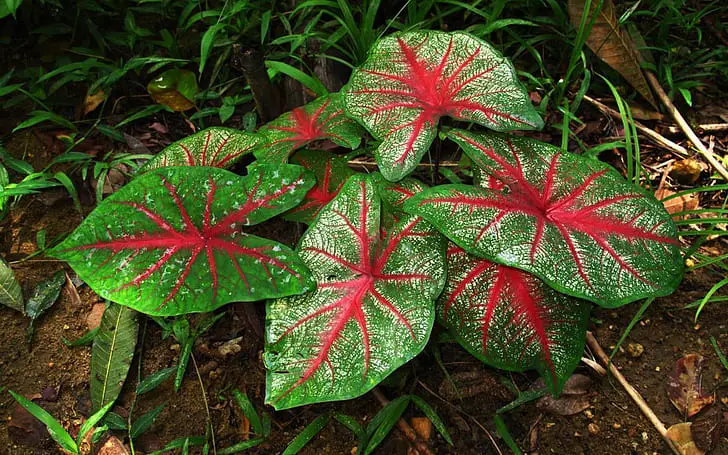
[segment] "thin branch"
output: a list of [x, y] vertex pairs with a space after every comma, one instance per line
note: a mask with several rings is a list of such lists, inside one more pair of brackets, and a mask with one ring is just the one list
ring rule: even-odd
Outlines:
[[[690, 155], [687, 149], [668, 139], [651, 129], [636, 121], [634, 121], [635, 127], [649, 139], [661, 146], [679, 155], [686, 157]], [[606, 114], [618, 119], [622, 117], [621, 113], [615, 110], [595, 99], [586, 95], [582, 98]]]
[[646, 76], [650, 84], [660, 100], [678, 125], [700, 153], [727, 182], [728, 180], [728, 172], [715, 155], [705, 146], [692, 129], [682, 115], [677, 109], [663, 89], [654, 74], [649, 71], [645, 71]]
[[608, 356], [601, 347], [593, 334], [589, 330], [586, 337], [587, 344], [594, 354], [605, 366], [609, 368], [610, 373], [614, 376], [637, 405], [640, 410], [650, 421], [660, 434], [675, 455], [681, 455], [681, 451], [677, 448], [672, 440], [667, 437], [667, 430], [665, 426], [654, 413], [646, 402], [635, 388], [629, 384], [622, 374], [610, 360]]

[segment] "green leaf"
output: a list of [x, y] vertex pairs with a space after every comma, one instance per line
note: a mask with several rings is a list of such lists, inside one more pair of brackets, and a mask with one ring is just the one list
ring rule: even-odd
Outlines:
[[158, 416], [162, 411], [165, 408], [166, 404], [164, 403], [159, 405], [143, 415], [133, 423], [130, 429], [129, 434], [130, 438], [133, 440], [140, 436], [150, 428]]
[[176, 112], [189, 110], [194, 107], [194, 100], [199, 90], [196, 77], [194, 73], [188, 70], [182, 70], [175, 68], [166, 71], [150, 82], [147, 86], [147, 90], [154, 101], [157, 103], [167, 107]]
[[683, 263], [675, 225], [661, 202], [643, 190], [628, 183], [611, 167], [601, 162], [565, 152], [551, 145], [528, 138], [452, 130], [448, 136], [457, 142], [477, 166], [484, 170], [497, 185], [497, 189], [457, 185], [443, 185], [418, 194], [405, 204], [405, 210], [423, 217], [438, 227], [442, 233], [471, 254], [534, 274], [557, 291], [595, 302], [604, 307], [612, 308], [647, 297], [668, 295], [676, 288], [682, 276]]
[[369, 436], [369, 441], [364, 452], [365, 455], [371, 454], [374, 450], [384, 439], [391, 431], [411, 401], [409, 396], [402, 396], [393, 400], [378, 412], [367, 427], [367, 432]]
[[246, 418], [248, 419], [255, 434], [261, 436], [265, 436], [262, 423], [252, 403], [249, 399], [246, 394], [236, 389], [233, 394], [238, 404]]
[[257, 438], [246, 441], [241, 442], [225, 448], [219, 450], [216, 452], [220, 455], [226, 455], [238, 453], [243, 451], [254, 447], [260, 444], [266, 440], [263, 438]]
[[380, 171], [388, 180], [397, 181], [413, 171], [436, 137], [439, 119], [444, 116], [475, 122], [494, 130], [503, 131], [518, 129], [541, 129], [543, 122], [533, 107], [527, 92], [518, 80], [513, 65], [489, 44], [464, 32], [417, 31], [390, 35], [378, 41], [370, 51], [367, 61], [354, 72], [344, 91], [346, 111], [366, 127], [374, 137], [382, 141], [375, 152]]
[[326, 426], [330, 418], [329, 414], [322, 414], [313, 421], [300, 433], [293, 440], [286, 448], [282, 455], [295, 455]]
[[322, 210], [301, 239], [297, 252], [311, 270], [317, 283], [316, 290], [303, 295], [268, 302], [265, 363], [268, 370], [266, 402], [279, 410], [310, 403], [353, 398], [364, 394], [423, 349], [429, 337], [434, 317], [434, 300], [441, 292], [445, 278], [444, 241], [433, 227], [419, 218], [405, 215], [396, 225], [386, 226], [380, 225], [381, 199], [370, 176], [354, 175], [344, 186], [337, 197]]
[[165, 369], [159, 370], [155, 372], [148, 375], [140, 381], [137, 387], [136, 392], [137, 395], [141, 395], [149, 392], [157, 388], [160, 384], [164, 382], [168, 379], [174, 374], [176, 367], [170, 367]]
[[82, 425], [79, 430], [76, 440], [79, 446], [87, 433], [107, 414], [113, 405], [113, 401], [111, 401], [88, 418]]
[[243, 177], [221, 169], [206, 167], [170, 167], [153, 170], [138, 177], [102, 202], [66, 240], [48, 252], [50, 256], [66, 260], [89, 286], [101, 296], [150, 315], [175, 315], [193, 312], [209, 312], [229, 302], [252, 301], [304, 292], [313, 286], [308, 270], [290, 249], [276, 242], [240, 232], [239, 226], [258, 224], [296, 206], [313, 185], [314, 179], [302, 167], [291, 165], [259, 165], [250, 167], [248, 175]]
[[0, 0], [0, 19], [12, 14], [15, 19], [16, 17], [16, 12], [18, 8], [22, 2], [22, 0]]
[[269, 68], [284, 74], [297, 81], [310, 90], [319, 96], [324, 96], [328, 94], [328, 91], [321, 81], [314, 75], [314, 76], [309, 75], [298, 69], [284, 62], [272, 61], [266, 61], [265, 65]]
[[115, 303], [110, 303], [103, 314], [97, 335], [94, 340], [92, 349], [90, 383], [92, 408], [95, 411], [116, 400], [126, 379], [136, 346], [138, 329], [137, 312]]
[[495, 367], [511, 371], [538, 370], [550, 390], [555, 394], [559, 393], [565, 381], [569, 378], [581, 359], [590, 310], [589, 303], [554, 291], [534, 276], [517, 269], [505, 266], [472, 256], [453, 244], [448, 250], [448, 282], [438, 301], [438, 318], [451, 332], [462, 346], [477, 358]]
[[70, 341], [64, 337], [62, 337], [62, 341], [66, 346], [71, 347], [76, 347], [90, 345], [92, 344], [94, 339], [98, 332], [99, 328], [97, 327], [87, 332], [82, 336], [76, 340]]
[[69, 129], [73, 131], [77, 131], [77, 128], [70, 122], [64, 118], [50, 111], [41, 111], [37, 110], [30, 113], [30, 118], [22, 122], [14, 128], [12, 132], [16, 132], [43, 122], [49, 121], [58, 125]]
[[55, 303], [59, 296], [62, 288], [65, 283], [65, 271], [59, 270], [51, 277], [39, 283], [34, 290], [33, 293], [26, 303], [25, 308], [25, 312], [31, 319], [28, 329], [28, 339], [31, 340], [34, 330], [34, 325], [37, 319], [51, 307]]
[[346, 159], [332, 154], [329, 152], [317, 150], [300, 150], [291, 157], [290, 162], [304, 167], [312, 172], [316, 179], [316, 183], [306, 195], [300, 205], [283, 214], [285, 219], [310, 224], [321, 209], [333, 199], [349, 177], [356, 173], [348, 165]]
[[[160, 455], [165, 454], [170, 451], [176, 449], [182, 449], [185, 447], [200, 446], [206, 443], [206, 439], [204, 436], [197, 436], [193, 437], [184, 437], [178, 438], [165, 445], [163, 449], [156, 451], [150, 453], [149, 455]], [[218, 455], [222, 452], [218, 451]]]
[[200, 56], [199, 73], [202, 74], [218, 33], [220, 30], [224, 30], [226, 24], [222, 22], [219, 22], [212, 25], [207, 29], [202, 37], [201, 41]]
[[143, 173], [154, 169], [171, 166], [207, 166], [223, 168], [229, 168], [242, 157], [250, 153], [263, 142], [259, 135], [243, 132], [228, 128], [213, 127], [201, 131], [169, 145], [143, 166], [139, 172]]
[[356, 123], [345, 116], [338, 93], [318, 98], [312, 102], [284, 114], [270, 122], [260, 129], [259, 133], [264, 135], [267, 141], [267, 146], [255, 150], [254, 154], [260, 161], [278, 163], [285, 162], [291, 153], [315, 141], [328, 140], [340, 146], [355, 149], [360, 145], [362, 133], [360, 129]]
[[13, 397], [22, 407], [46, 426], [51, 437], [61, 448], [71, 453], [76, 454], [80, 452], [76, 443], [73, 439], [63, 427], [55, 418], [42, 408], [26, 398], [15, 393], [15, 392], [8, 390]]
[[0, 257], [0, 304], [4, 305], [21, 312], [25, 314], [25, 307], [22, 292], [20, 285], [16, 279], [12, 270], [8, 264]]
[[107, 426], [109, 429], [117, 431], [124, 431], [128, 430], [128, 421], [123, 417], [113, 412], [108, 412], [103, 419], [103, 424]]

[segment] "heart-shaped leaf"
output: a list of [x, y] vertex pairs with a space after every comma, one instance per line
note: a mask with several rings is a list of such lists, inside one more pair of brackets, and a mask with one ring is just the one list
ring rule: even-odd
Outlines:
[[294, 221], [310, 224], [320, 210], [333, 199], [349, 177], [355, 173], [348, 165], [346, 159], [325, 151], [315, 150], [302, 150], [295, 153], [290, 159], [291, 163], [300, 165], [313, 173], [316, 179], [316, 184], [306, 195], [300, 205], [285, 214], [284, 218]]
[[359, 125], [344, 115], [339, 94], [333, 94], [318, 98], [310, 103], [292, 110], [265, 125], [258, 131], [267, 138], [268, 143], [266, 147], [255, 150], [255, 155], [261, 162], [284, 163], [293, 152], [315, 141], [328, 140], [340, 146], [354, 149], [359, 146], [362, 134]]
[[534, 276], [520, 270], [491, 262], [471, 255], [452, 244], [447, 253], [448, 268], [446, 288], [438, 300], [437, 310], [438, 318], [467, 350], [482, 361], [498, 368], [513, 371], [537, 369], [553, 393], [558, 393], [579, 362], [583, 351], [590, 307], [589, 303], [554, 291]]
[[281, 299], [268, 303], [265, 363], [268, 369], [266, 401], [279, 410], [309, 403], [353, 398], [368, 391], [393, 371], [419, 353], [427, 342], [434, 319], [434, 301], [444, 285], [445, 273], [444, 240], [433, 227], [418, 217], [407, 216], [387, 232], [380, 223], [381, 201], [370, 177], [352, 176], [334, 200], [323, 209], [302, 238], [297, 251], [304, 262], [311, 269], [318, 289], [300, 296]]
[[258, 135], [244, 132], [229, 128], [217, 127], [212, 127], [189, 136], [168, 146], [153, 158], [139, 172], [144, 172], [154, 169], [171, 166], [206, 166], [224, 168], [228, 168], [263, 142], [262, 138]]
[[258, 224], [297, 205], [313, 184], [313, 177], [298, 165], [260, 165], [249, 168], [249, 176], [243, 177], [221, 169], [206, 167], [171, 167], [154, 170], [140, 176], [100, 204], [67, 239], [48, 253], [53, 257], [68, 261], [81, 278], [101, 296], [145, 313], [155, 315], [175, 315], [193, 312], [208, 312], [231, 301], [251, 301], [300, 293], [313, 286], [309, 272], [290, 249], [276, 242], [243, 233], [238, 226]]
[[493, 134], [478, 134], [455, 130], [449, 134], [469, 155], [475, 164], [505, 185], [502, 190], [487, 189], [464, 185], [445, 185], [430, 189], [410, 199], [404, 206], [408, 212], [422, 216], [437, 226], [442, 233], [471, 254], [533, 273], [560, 292], [593, 301], [605, 307], [615, 307], [642, 298], [669, 294], [677, 287], [682, 274], [682, 262], [674, 224], [662, 205], [652, 196], [628, 183], [611, 167], [598, 161], [563, 152], [551, 145], [530, 139]]
[[434, 31], [418, 31], [392, 35], [380, 40], [371, 50], [367, 60], [361, 68], [355, 70], [345, 90], [345, 103], [347, 111], [370, 131], [374, 137], [383, 140], [375, 152], [381, 173], [389, 180], [396, 181], [410, 173], [420, 161], [434, 139], [440, 117], [446, 116], [475, 122], [498, 131], [542, 128], [543, 122], [533, 107], [527, 93], [518, 80], [513, 65], [488, 43], [463, 32], [449, 33]]

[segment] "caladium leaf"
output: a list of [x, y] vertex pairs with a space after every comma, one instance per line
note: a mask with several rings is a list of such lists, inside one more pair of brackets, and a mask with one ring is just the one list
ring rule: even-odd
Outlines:
[[370, 177], [359, 175], [350, 178], [335, 199], [323, 209], [304, 235], [297, 250], [304, 263], [310, 268], [317, 283], [316, 290], [300, 296], [279, 299], [268, 303], [265, 363], [267, 367], [267, 402], [280, 410], [309, 403], [352, 398], [363, 394], [422, 350], [429, 337], [434, 318], [434, 301], [444, 286], [445, 273], [444, 240], [431, 225], [414, 216], [405, 217], [389, 231], [383, 233], [380, 224], [381, 200]]
[[264, 141], [260, 135], [244, 132], [229, 128], [217, 127], [211, 127], [187, 137], [168, 146], [143, 166], [140, 172], [144, 172], [158, 168], [172, 166], [206, 166], [224, 168], [228, 168], [244, 156], [250, 153]]
[[313, 173], [316, 179], [316, 184], [306, 195], [301, 204], [288, 212], [283, 217], [289, 220], [310, 224], [320, 210], [333, 199], [349, 177], [356, 173], [348, 166], [346, 159], [325, 151], [317, 150], [302, 150], [297, 152], [291, 157], [290, 162], [302, 166]]
[[382, 200], [383, 207], [381, 224], [384, 228], [388, 228], [400, 221], [403, 216], [408, 216], [403, 209], [404, 204], [411, 196], [425, 190], [428, 186], [416, 179], [408, 177], [396, 182], [391, 182], [385, 179], [380, 172], [375, 172], [370, 175], [376, 185], [377, 191]]
[[290, 209], [298, 203], [313, 184], [313, 177], [298, 165], [259, 165], [249, 168], [248, 176], [242, 177], [225, 170], [207, 167], [173, 167], [158, 169], [139, 176], [99, 205], [66, 240], [49, 252], [51, 256], [68, 261], [81, 278], [103, 297], [151, 315], [175, 315], [193, 312], [208, 312], [228, 302], [257, 300], [305, 292], [313, 286], [309, 272], [290, 249], [278, 243], [241, 232], [239, 226], [257, 224]]
[[258, 131], [267, 138], [268, 143], [266, 147], [254, 151], [255, 155], [261, 162], [284, 163], [293, 152], [315, 141], [329, 140], [338, 145], [352, 149], [357, 148], [360, 144], [362, 133], [359, 127], [355, 122], [344, 115], [339, 93], [321, 97], [303, 106], [293, 109], [267, 124]]
[[464, 185], [445, 185], [430, 189], [410, 199], [404, 206], [407, 211], [424, 217], [434, 224], [449, 238], [470, 253], [535, 274], [558, 291], [595, 302], [606, 307], [614, 307], [645, 297], [667, 295], [675, 289], [681, 278], [682, 262], [675, 227], [670, 216], [654, 197], [626, 182], [614, 169], [599, 161], [561, 152], [558, 148], [532, 139], [493, 134], [484, 135], [455, 130], [448, 134], [468, 153], [475, 164], [505, 185], [500, 191]]
[[538, 369], [552, 393], [559, 393], [564, 383], [579, 363], [583, 350], [590, 307], [588, 302], [556, 292], [534, 276], [520, 270], [491, 262], [471, 255], [455, 245], [451, 245], [447, 252], [448, 269], [446, 286], [437, 303], [437, 317], [464, 347], [476, 357], [495, 367], [512, 371], [522, 371], [528, 369]]
[[355, 70], [345, 90], [345, 105], [348, 113], [358, 120], [377, 138], [383, 140], [375, 152], [381, 173], [389, 180], [396, 181], [410, 173], [417, 165], [435, 138], [440, 117], [446, 116], [475, 122], [498, 131], [542, 128], [543, 122], [533, 107], [527, 93], [518, 80], [513, 65], [488, 43], [463, 32], [449, 33], [434, 31], [418, 31], [391, 35], [376, 43], [363, 66]]

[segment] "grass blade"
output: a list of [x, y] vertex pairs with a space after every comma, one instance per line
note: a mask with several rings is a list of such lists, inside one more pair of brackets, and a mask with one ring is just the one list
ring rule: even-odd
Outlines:
[[243, 393], [236, 389], [233, 393], [239, 406], [250, 423], [256, 435], [262, 436], [264, 435], [263, 426], [259, 417], [252, 403], [244, 392]]
[[78, 446], [70, 435], [55, 418], [42, 408], [26, 398], [12, 391], [8, 391], [13, 397], [22, 407], [46, 426], [51, 437], [61, 448], [71, 453], [78, 453]]
[[139, 383], [136, 390], [136, 394], [139, 395], [149, 392], [153, 390], [173, 375], [176, 369], [177, 368], [173, 366], [168, 368], [157, 371], [148, 375], [143, 379]]
[[129, 435], [132, 440], [136, 439], [149, 429], [158, 416], [165, 407], [167, 403], [163, 403], [143, 415], [133, 423], [129, 431]]
[[328, 422], [330, 417], [329, 414], [324, 414], [316, 418], [313, 422], [312, 422], [300, 433], [294, 439], [286, 448], [282, 455], [295, 455], [316, 435], [325, 427]]

